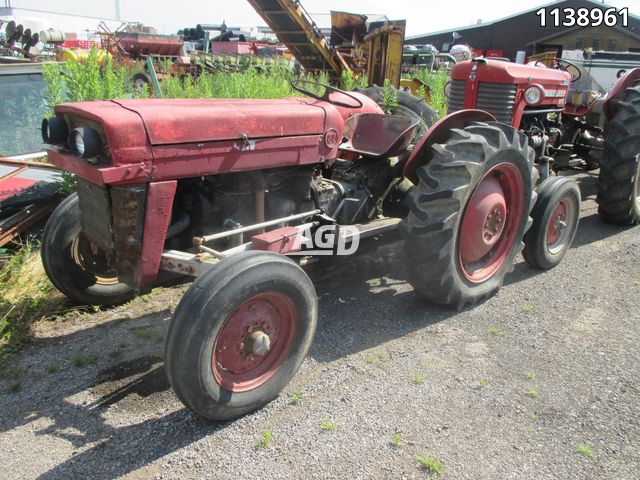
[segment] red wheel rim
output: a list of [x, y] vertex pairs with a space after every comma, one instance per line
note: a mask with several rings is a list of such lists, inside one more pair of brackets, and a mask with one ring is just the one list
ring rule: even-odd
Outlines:
[[[292, 300], [286, 295], [280, 292], [271, 291], [258, 294], [243, 301], [225, 321], [214, 343], [211, 364], [213, 374], [218, 384], [229, 391], [240, 392], [251, 390], [267, 382], [277, 371], [289, 355], [292, 348], [297, 329], [297, 314]], [[265, 345], [269, 348], [265, 352]]]
[[473, 283], [481, 283], [491, 278], [502, 266], [513, 246], [519, 229], [524, 211], [524, 183], [521, 175], [516, 166], [510, 163], [500, 163], [490, 169], [476, 187], [464, 209], [458, 241], [458, 256], [460, 269], [467, 280]]
[[562, 200], [555, 208], [550, 217], [547, 227], [547, 245], [550, 250], [558, 243], [566, 226], [567, 214], [567, 206]]
[[576, 210], [574, 203], [566, 200], [561, 200], [554, 209], [549, 219], [546, 231], [546, 243], [548, 251], [552, 254], [558, 254], [567, 244], [571, 235], [571, 226], [575, 220]]

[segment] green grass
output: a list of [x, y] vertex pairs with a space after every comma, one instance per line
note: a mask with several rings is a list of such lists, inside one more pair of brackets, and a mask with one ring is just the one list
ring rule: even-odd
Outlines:
[[376, 358], [372, 355], [370, 355], [366, 357], [364, 361], [365, 361], [365, 363], [370, 365], [374, 363], [375, 363]]
[[61, 305], [64, 301], [64, 297], [57, 292], [46, 276], [41, 262], [37, 243], [27, 242], [18, 248], [7, 263], [0, 271], [0, 361], [9, 354], [19, 349], [23, 343], [30, 339], [30, 327], [33, 322], [53, 315], [59, 312]]
[[417, 385], [423, 384], [425, 380], [425, 378], [423, 375], [419, 374], [415, 374], [413, 377], [413, 383]]
[[297, 405], [301, 402], [303, 395], [302, 391], [298, 390], [291, 396], [291, 404], [293, 405]]
[[21, 384], [21, 382], [17, 380], [12, 380], [14, 381], [9, 382], [8, 387], [8, 391], [14, 393], [20, 391], [22, 387]]
[[492, 335], [497, 335], [502, 333], [502, 330], [498, 327], [493, 326], [488, 328], [488, 333]]
[[85, 367], [92, 364], [96, 364], [97, 358], [93, 356], [82, 354], [78, 354], [72, 357], [72, 361], [73, 365], [79, 368]]
[[525, 371], [523, 374], [526, 379], [530, 381], [534, 380], [535, 378], [535, 373], [532, 371]]
[[385, 361], [389, 360], [390, 356], [388, 352], [384, 351], [382, 351], [378, 353], [378, 357], [381, 361]]
[[592, 448], [585, 444], [581, 444], [576, 447], [576, 452], [589, 458], [593, 458], [593, 453]]
[[488, 380], [484, 379], [480, 379], [478, 382], [479, 387], [482, 388], [483, 388], [489, 384]]
[[536, 398], [539, 396], [539, 392], [536, 386], [530, 386], [526, 389], [525, 393], [528, 397], [532, 398]]
[[255, 447], [256, 450], [260, 450], [265, 449], [270, 447], [272, 440], [272, 432], [270, 431], [267, 431], [263, 432], [262, 437], [258, 442]]
[[396, 449], [397, 449], [401, 448], [401, 444], [403, 439], [402, 435], [398, 433], [394, 433], [392, 437], [392, 446]]
[[322, 431], [327, 432], [334, 431], [337, 429], [337, 425], [334, 423], [330, 421], [326, 420], [322, 420], [321, 425], [321, 427]]
[[164, 336], [148, 325], [144, 327], [136, 327], [131, 329], [132, 334], [139, 339], [153, 341], [157, 343], [164, 343]]
[[429, 105], [437, 111], [440, 117], [442, 117], [446, 115], [448, 107], [446, 98], [444, 94], [444, 88], [446, 84], [450, 79], [449, 73], [443, 70], [432, 73], [425, 69], [413, 74], [408, 75], [409, 78], [418, 78], [428, 85], [430, 90], [430, 97]]
[[444, 472], [445, 466], [439, 460], [434, 457], [428, 456], [421, 456], [416, 457], [419, 464], [423, 469], [432, 474], [440, 475]]
[[525, 304], [521, 309], [523, 313], [527, 313], [531, 312], [534, 308], [535, 307], [531, 304]]
[[51, 374], [55, 372], [59, 369], [59, 363], [55, 361], [53, 361], [45, 366], [45, 372]]

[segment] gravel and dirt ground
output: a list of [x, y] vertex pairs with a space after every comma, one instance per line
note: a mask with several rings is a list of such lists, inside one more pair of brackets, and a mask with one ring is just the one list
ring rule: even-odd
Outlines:
[[531, 269], [521, 259], [498, 295], [483, 304], [459, 313], [420, 301], [405, 280], [398, 253], [403, 245], [395, 242], [368, 256], [355, 258], [312, 275], [319, 296], [320, 320], [312, 351], [292, 383], [276, 401], [256, 413], [229, 423], [217, 424], [200, 419], [184, 408], [169, 389], [162, 366], [163, 339], [172, 311], [186, 287], [166, 288], [116, 309], [37, 325], [38, 340], [13, 359], [0, 383], [0, 463], [4, 478], [276, 478], [280, 479], [425, 478], [432, 474], [417, 461], [418, 456], [432, 457], [445, 467], [441, 479], [636, 479], [640, 468], [640, 229], [606, 226], [597, 218], [593, 177], [579, 176], [583, 194], [583, 217], [573, 249], [559, 267], [543, 274]]

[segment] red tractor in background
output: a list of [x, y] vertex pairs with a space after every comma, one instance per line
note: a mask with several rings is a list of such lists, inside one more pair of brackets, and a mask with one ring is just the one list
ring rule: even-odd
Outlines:
[[[412, 146], [420, 122], [414, 116], [386, 115], [373, 99], [379, 91], [346, 92], [325, 85], [322, 96], [301, 81], [293, 86], [306, 97], [275, 100], [117, 100], [58, 105], [53, 118], [43, 121], [43, 138], [49, 147], [49, 162], [78, 176], [78, 191], [59, 206], [45, 227], [41, 255], [48, 276], [57, 288], [77, 302], [104, 305], [120, 303], [151, 287], [161, 271], [197, 277], [176, 308], [167, 334], [164, 364], [171, 386], [184, 404], [202, 416], [216, 420], [238, 417], [273, 400], [292, 378], [310, 348], [317, 320], [317, 298], [312, 282], [301, 267], [317, 250], [306, 252], [308, 235], [329, 230], [342, 242], [368, 241], [399, 230], [403, 236], [408, 277], [417, 292], [432, 301], [460, 308], [481, 301], [499, 290], [524, 242], [526, 260], [539, 268], [557, 266], [571, 244], [578, 223], [580, 195], [575, 183], [565, 177], [549, 177], [550, 154], [565, 149], [554, 135], [561, 131], [572, 76], [564, 71], [480, 59], [456, 66], [449, 91], [452, 113], [435, 124]], [[637, 222], [640, 87], [632, 85], [639, 72], [631, 73], [620, 81], [629, 88], [615, 91], [603, 109], [611, 120], [599, 163], [610, 166], [600, 184], [616, 183], [618, 190], [602, 192], [601, 208], [618, 221]], [[629, 132], [635, 144], [621, 138], [620, 132]]]

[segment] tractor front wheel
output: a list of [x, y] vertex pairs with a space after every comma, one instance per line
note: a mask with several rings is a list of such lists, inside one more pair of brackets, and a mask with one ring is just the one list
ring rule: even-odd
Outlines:
[[301, 268], [288, 258], [274, 253], [255, 251], [240, 254], [224, 259], [195, 281], [181, 300], [172, 319], [167, 336], [165, 351], [165, 367], [169, 382], [179, 399], [189, 408], [203, 417], [215, 420], [226, 420], [240, 416], [257, 409], [275, 399], [295, 374], [306, 355], [313, 340], [317, 319], [317, 298], [312, 282]]
[[523, 257], [528, 264], [539, 269], [548, 270], [559, 264], [567, 253], [576, 234], [579, 218], [581, 197], [579, 188], [576, 182], [565, 177], [552, 177], [545, 180], [539, 187], [537, 201], [532, 212], [533, 224], [530, 230], [525, 234], [524, 241]]
[[107, 254], [88, 240], [81, 232], [79, 200], [77, 194], [73, 194], [60, 203], [48, 220], [44, 230], [42, 239], [41, 256], [45, 272], [54, 286], [72, 300], [80, 304], [99, 305], [112, 305], [126, 302], [134, 296], [133, 289], [119, 280], [117, 274], [110, 266]]
[[610, 122], [604, 146], [603, 158], [600, 164], [597, 201], [599, 205], [599, 213], [602, 219], [610, 223], [622, 225], [635, 225], [640, 224], [640, 84], [634, 87], [627, 89], [625, 99], [618, 104], [618, 112]]
[[454, 129], [447, 143], [433, 145], [432, 161], [416, 170], [419, 181], [407, 196], [410, 212], [401, 230], [405, 239], [405, 255], [408, 278], [417, 293], [435, 303], [451, 305], [459, 309], [487, 298], [501, 287], [506, 273], [512, 270], [515, 256], [522, 248], [522, 238], [530, 222], [529, 212], [535, 201], [534, 187], [538, 174], [533, 165], [533, 150], [527, 146], [527, 138], [509, 126], [495, 122], [485, 123], [472, 123], [463, 130]]

